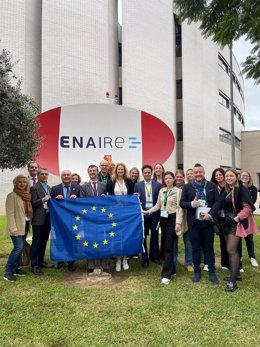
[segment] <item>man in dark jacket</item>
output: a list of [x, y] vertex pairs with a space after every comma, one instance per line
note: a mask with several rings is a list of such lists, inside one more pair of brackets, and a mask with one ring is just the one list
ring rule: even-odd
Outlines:
[[214, 284], [218, 284], [218, 280], [215, 274], [215, 265], [214, 242], [214, 233], [212, 225], [212, 218], [216, 216], [219, 208], [219, 195], [216, 187], [214, 183], [210, 182], [205, 179], [205, 171], [201, 164], [195, 164], [193, 171], [194, 179], [189, 183], [184, 186], [180, 203], [181, 208], [187, 209], [187, 220], [190, 227], [192, 246], [192, 251], [194, 267], [194, 275], [191, 281], [196, 282], [200, 281], [201, 275], [200, 263], [201, 261], [201, 249], [204, 244], [205, 254], [209, 269], [209, 279]]

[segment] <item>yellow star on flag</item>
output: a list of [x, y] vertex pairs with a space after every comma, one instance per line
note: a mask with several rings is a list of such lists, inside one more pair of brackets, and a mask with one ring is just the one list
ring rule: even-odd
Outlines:
[[96, 211], [97, 207], [96, 209], [96, 206], [93, 206], [92, 209], [94, 211]]
[[98, 248], [98, 244], [95, 242], [93, 245], [94, 248]]
[[104, 245], [107, 245], [108, 244], [108, 240], [106, 239], [104, 239], [103, 242]]
[[85, 210], [84, 208], [82, 211], [83, 214], [86, 214], [87, 212], [86, 208]]
[[76, 216], [75, 219], [78, 221], [80, 221], [80, 216]]
[[109, 216], [109, 218], [113, 218], [113, 214], [111, 213], [107, 216]]
[[101, 210], [102, 213], [106, 212], [106, 210], [107, 209], [103, 208]]
[[73, 228], [73, 230], [78, 230], [78, 226], [74, 225]]
[[112, 224], [112, 227], [115, 227], [116, 225], [116, 223], [114, 221]]
[[115, 233], [113, 231], [108, 234], [112, 237], [114, 237]]
[[75, 236], [77, 240], [81, 240], [79, 239], [81, 238], [79, 234]]
[[84, 241], [83, 245], [85, 246], [83, 247], [87, 247], [88, 246], [88, 242]]

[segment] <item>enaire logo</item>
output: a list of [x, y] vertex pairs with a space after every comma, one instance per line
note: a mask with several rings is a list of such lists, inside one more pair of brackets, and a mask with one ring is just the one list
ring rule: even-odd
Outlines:
[[74, 105], [56, 108], [38, 115], [38, 119], [40, 124], [39, 135], [44, 138], [42, 146], [37, 160], [41, 166], [48, 168], [51, 173], [58, 176], [62, 170], [67, 169], [80, 174], [84, 180], [88, 180], [87, 169], [88, 165], [93, 164], [99, 165], [100, 161], [106, 156], [112, 157], [113, 163], [124, 162], [129, 169], [133, 166], [141, 167], [145, 162], [153, 165], [158, 162], [164, 163], [170, 156], [174, 150], [175, 142], [174, 136], [170, 128], [160, 119], [152, 115], [142, 111], [116, 105], [94, 104], [84, 104], [82, 105]]
[[128, 137], [128, 139], [119, 136], [114, 138], [107, 136], [101, 137], [89, 136], [91, 137], [85, 136], [74, 136], [66, 135], [60, 137], [60, 147], [65, 148], [84, 148], [88, 149], [88, 148], [92, 149], [96, 148], [111, 149], [115, 148], [119, 149], [123, 149], [127, 145], [128, 148], [137, 148], [137, 145], [141, 145], [141, 141], [137, 141], [137, 137]]

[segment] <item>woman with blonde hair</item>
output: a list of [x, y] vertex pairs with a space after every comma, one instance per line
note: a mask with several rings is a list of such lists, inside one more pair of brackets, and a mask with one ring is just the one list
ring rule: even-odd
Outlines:
[[250, 234], [254, 231], [248, 229], [249, 222], [249, 218], [253, 219], [252, 214], [254, 210], [254, 205], [250, 194], [247, 188], [243, 184], [239, 185], [238, 174], [235, 169], [227, 169], [225, 173], [225, 188], [220, 198], [220, 206], [222, 210], [222, 214], [224, 217], [223, 226], [223, 230], [227, 246], [227, 252], [229, 256], [230, 276], [226, 277], [225, 279], [228, 283], [225, 289], [226, 292], [234, 292], [237, 288], [236, 280], [241, 280], [239, 269], [239, 261], [240, 259], [238, 250], [238, 246], [241, 236], [239, 230], [243, 227], [245, 231], [246, 235]]
[[[128, 178], [128, 174], [126, 166], [124, 163], [117, 163], [114, 168], [112, 175], [112, 179], [107, 185], [107, 189], [108, 195], [126, 195], [133, 194], [134, 192], [134, 183]], [[125, 271], [129, 269], [129, 267], [126, 256], [125, 255], [121, 261], [121, 257], [117, 257], [116, 266], [116, 270], [117, 272], [121, 271], [121, 265]]]
[[29, 189], [29, 185], [28, 178], [24, 175], [19, 175], [14, 178], [13, 182], [14, 186], [13, 191], [7, 195], [6, 204], [6, 216], [7, 222], [6, 231], [10, 236], [13, 244], [13, 248], [8, 258], [5, 269], [4, 279], [11, 282], [15, 282], [17, 280], [17, 276], [24, 276], [26, 273], [20, 268], [18, 268], [24, 244], [25, 238], [25, 229], [26, 219], [32, 217], [31, 195], [28, 191]]

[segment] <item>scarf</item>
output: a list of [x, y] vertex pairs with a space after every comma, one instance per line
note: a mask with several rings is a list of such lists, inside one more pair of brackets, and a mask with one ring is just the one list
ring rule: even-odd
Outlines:
[[13, 191], [14, 192], [19, 196], [22, 198], [24, 204], [25, 212], [27, 217], [31, 218], [33, 214], [33, 211], [31, 203], [31, 194], [28, 192], [23, 190], [17, 189], [19, 188], [14, 188]]
[[194, 188], [196, 192], [196, 199], [199, 200], [204, 200], [206, 201], [207, 199], [204, 191], [206, 186], [206, 180], [204, 179], [199, 183], [193, 179], [191, 183]]

